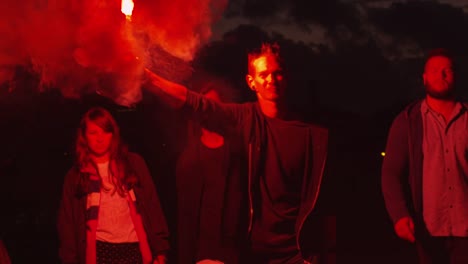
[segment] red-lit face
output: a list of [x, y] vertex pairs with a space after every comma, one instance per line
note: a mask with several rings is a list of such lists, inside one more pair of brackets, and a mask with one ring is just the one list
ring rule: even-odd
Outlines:
[[423, 79], [427, 94], [432, 97], [442, 99], [447, 98], [452, 96], [454, 87], [454, 74], [452, 61], [448, 58], [443, 56], [435, 56], [428, 60], [425, 67], [425, 71], [423, 75]]
[[92, 121], [88, 121], [86, 124], [85, 138], [89, 149], [93, 155], [97, 157], [101, 157], [109, 153], [112, 140], [113, 136], [113, 133], [104, 131], [104, 130]]
[[247, 75], [246, 79], [248, 84], [250, 88], [256, 92], [259, 100], [276, 101], [283, 98], [285, 90], [286, 83], [285, 83], [283, 70], [276, 58], [272, 55], [265, 55], [256, 59], [251, 62], [255, 72]]
[[220, 102], [221, 102], [220, 96], [219, 96], [218, 92], [214, 90], [211, 90], [205, 94], [205, 98], [206, 97], [215, 101]]

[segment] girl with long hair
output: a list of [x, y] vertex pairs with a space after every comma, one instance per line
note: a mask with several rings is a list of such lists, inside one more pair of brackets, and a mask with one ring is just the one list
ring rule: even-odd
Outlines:
[[62, 263], [72, 263], [99, 264], [110, 263], [135, 264], [166, 263], [166, 254], [169, 249], [168, 230], [164, 216], [155, 187], [145, 162], [142, 157], [135, 153], [129, 152], [121, 140], [118, 126], [114, 118], [105, 108], [95, 107], [87, 111], [81, 120], [76, 139], [76, 157], [75, 164], [66, 175], [63, 187], [63, 192], [58, 219], [58, 230], [60, 241], [59, 255]]

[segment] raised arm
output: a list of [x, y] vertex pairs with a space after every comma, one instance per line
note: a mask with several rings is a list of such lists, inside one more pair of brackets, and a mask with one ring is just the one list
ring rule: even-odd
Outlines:
[[147, 77], [148, 83], [145, 87], [147, 90], [156, 95], [163, 98], [169, 105], [175, 108], [179, 108], [183, 106], [186, 102], [187, 94], [188, 89], [184, 86], [180, 84], [175, 83], [164, 78], [156, 74], [149, 70], [150, 69], [145, 68], [145, 72]]
[[145, 69], [148, 81], [148, 83], [145, 87], [146, 89], [157, 96], [162, 98], [166, 103], [175, 108], [180, 108], [184, 106], [192, 113], [194, 118], [201, 122], [206, 128], [216, 132], [225, 132], [223, 130], [229, 127], [236, 127], [242, 124], [243, 126], [245, 117], [249, 115], [252, 109], [240, 104], [232, 104], [222, 103], [211, 100], [200, 94], [190, 91], [183, 85], [175, 83], [160, 76], [147, 69]]

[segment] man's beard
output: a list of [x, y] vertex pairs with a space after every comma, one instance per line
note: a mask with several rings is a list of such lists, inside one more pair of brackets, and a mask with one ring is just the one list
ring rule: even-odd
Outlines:
[[454, 85], [452, 85], [445, 90], [441, 91], [438, 91], [431, 86], [430, 84], [426, 84], [425, 87], [426, 94], [433, 98], [441, 100], [449, 100], [454, 98], [455, 96], [455, 89]]

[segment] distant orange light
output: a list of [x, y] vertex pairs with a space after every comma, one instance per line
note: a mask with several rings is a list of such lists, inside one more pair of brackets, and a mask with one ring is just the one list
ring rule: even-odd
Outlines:
[[385, 154], [385, 152], [381, 152], [381, 156], [384, 157], [385, 157], [386, 152]]
[[134, 6], [134, 2], [131, 0], [122, 0], [121, 5], [121, 12], [126, 15], [127, 20], [131, 20], [132, 13]]

